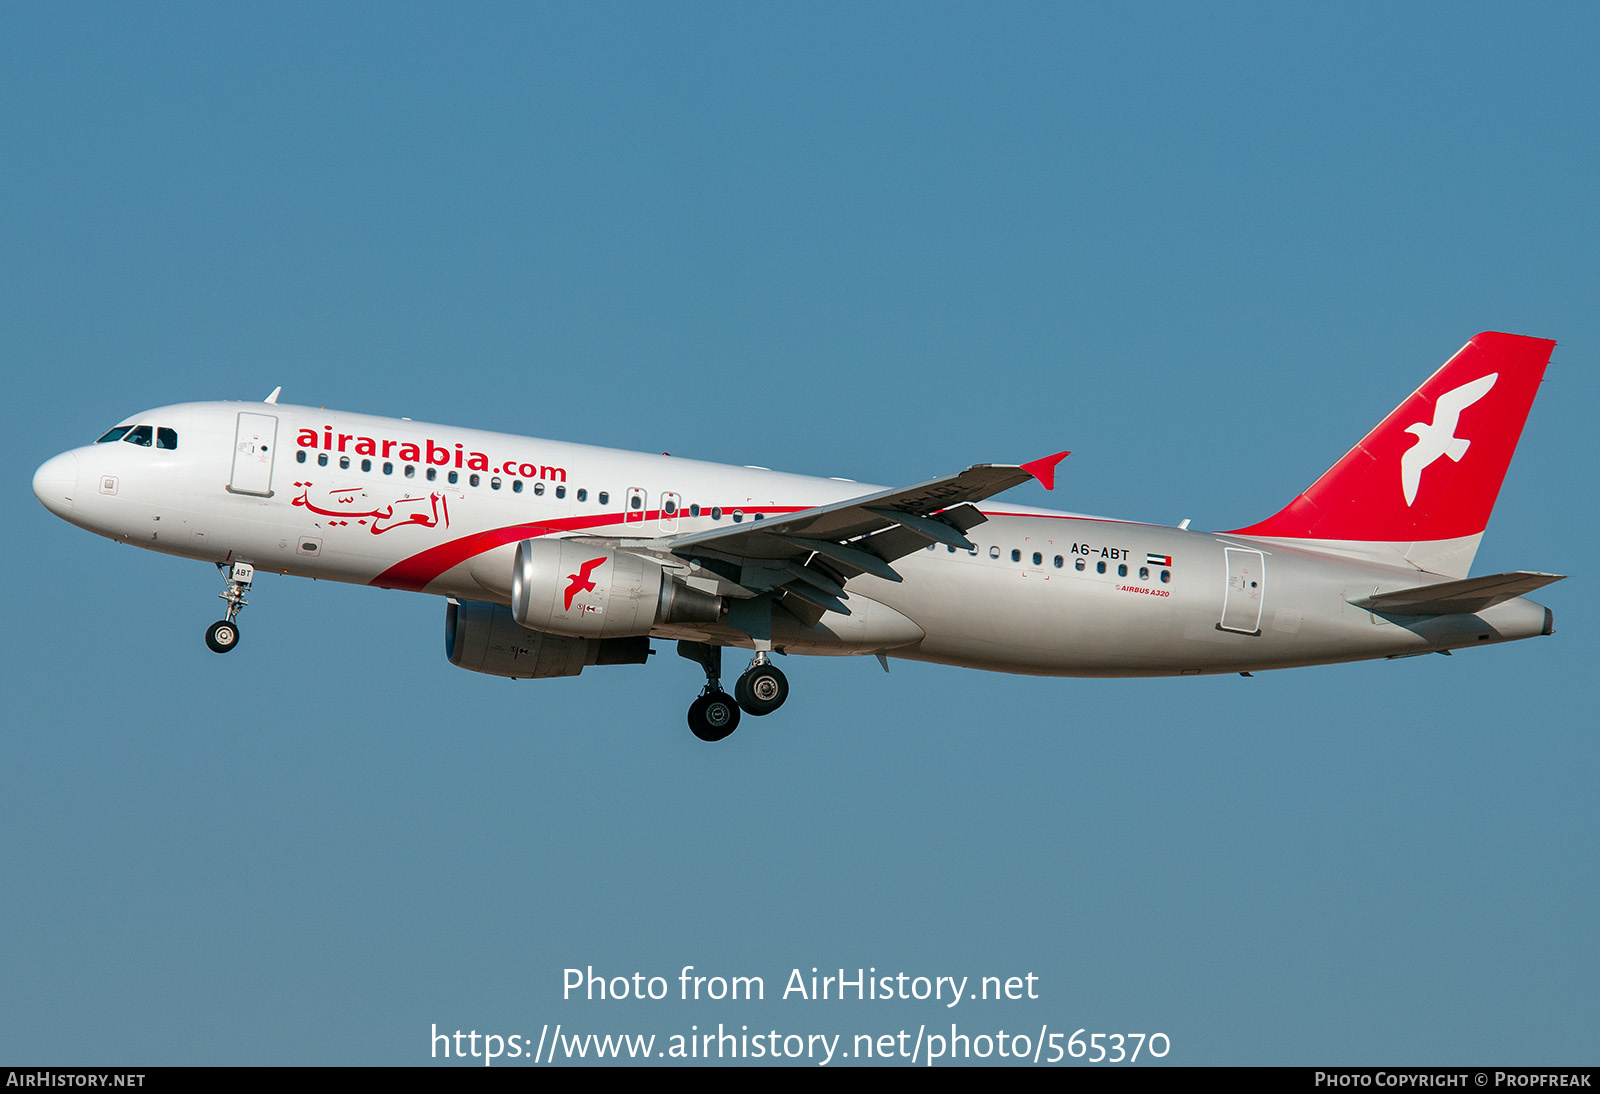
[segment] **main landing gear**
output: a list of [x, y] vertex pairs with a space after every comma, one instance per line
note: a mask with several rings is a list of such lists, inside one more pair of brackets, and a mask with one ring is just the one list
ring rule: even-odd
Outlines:
[[214, 623], [207, 629], [205, 639], [207, 646], [215, 653], [226, 653], [235, 648], [239, 639], [239, 631], [234, 618], [247, 603], [243, 594], [249, 590], [253, 577], [253, 566], [248, 563], [237, 562], [217, 564], [225, 579], [225, 591], [219, 595], [228, 605], [225, 619]]
[[722, 740], [737, 728], [740, 718], [740, 707], [720, 687], [721, 647], [698, 642], [680, 641], [677, 649], [681, 656], [699, 663], [706, 673], [707, 683], [701, 694], [691, 705], [688, 712], [688, 723], [695, 736], [702, 741], [713, 742]]
[[712, 684], [708, 684], [707, 688], [691, 705], [688, 712], [688, 720], [691, 730], [698, 739], [709, 742], [721, 741], [737, 728], [740, 718], [740, 709], [730, 697]]
[[747, 669], [736, 682], [734, 693], [735, 700], [744, 711], [754, 716], [762, 716], [777, 710], [785, 701], [790, 690], [785, 675], [769, 661], [769, 654], [759, 651]]
[[679, 641], [679, 655], [698, 662], [706, 672], [707, 684], [701, 695], [691, 704], [688, 713], [689, 726], [696, 737], [707, 742], [721, 741], [737, 729], [742, 711], [753, 716], [762, 716], [777, 710], [788, 697], [789, 687], [783, 673], [771, 664], [767, 652], [759, 652], [736, 683], [733, 698], [721, 689], [720, 680], [722, 648], [704, 643]]

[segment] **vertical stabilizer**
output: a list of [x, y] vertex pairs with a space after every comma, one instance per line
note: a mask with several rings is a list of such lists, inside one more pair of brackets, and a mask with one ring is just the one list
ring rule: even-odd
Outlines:
[[1316, 542], [1377, 555], [1396, 554], [1424, 570], [1455, 577], [1466, 576], [1555, 344], [1550, 340], [1487, 331], [1474, 337], [1343, 457], [1281, 511], [1256, 525], [1236, 530], [1237, 534]]

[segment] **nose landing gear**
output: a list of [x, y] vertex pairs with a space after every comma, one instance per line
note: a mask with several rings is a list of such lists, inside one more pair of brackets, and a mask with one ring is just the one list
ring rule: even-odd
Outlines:
[[236, 625], [229, 621], [225, 620], [213, 623], [206, 631], [205, 640], [207, 645], [213, 652], [224, 653], [231, 651], [236, 645], [238, 641], [238, 631]]
[[248, 603], [244, 596], [253, 579], [253, 565], [241, 562], [219, 563], [218, 568], [225, 580], [225, 590], [219, 595], [228, 605], [225, 619], [214, 623], [206, 630], [205, 640], [208, 648], [217, 653], [226, 653], [235, 648], [239, 639], [239, 632], [235, 619], [236, 615]]

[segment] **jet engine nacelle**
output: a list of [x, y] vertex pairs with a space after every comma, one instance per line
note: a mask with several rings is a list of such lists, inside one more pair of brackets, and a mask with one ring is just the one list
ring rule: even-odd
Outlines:
[[446, 623], [446, 653], [450, 663], [472, 671], [513, 678], [546, 678], [578, 675], [586, 665], [643, 664], [651, 652], [647, 636], [598, 640], [568, 637], [531, 630], [518, 624], [507, 607], [489, 603], [451, 600], [448, 605]]
[[721, 597], [691, 587], [665, 573], [660, 563], [642, 556], [569, 539], [523, 540], [516, 549], [512, 582], [512, 615], [518, 624], [538, 631], [583, 638], [608, 638], [648, 635], [654, 625], [715, 622], [721, 617]]

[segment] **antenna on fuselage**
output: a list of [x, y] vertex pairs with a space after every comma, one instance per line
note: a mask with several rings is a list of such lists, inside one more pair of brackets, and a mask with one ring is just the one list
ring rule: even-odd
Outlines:
[[278, 397], [282, 390], [281, 384], [273, 389], [271, 393], [265, 398], [264, 402], [268, 404], [276, 404]]

